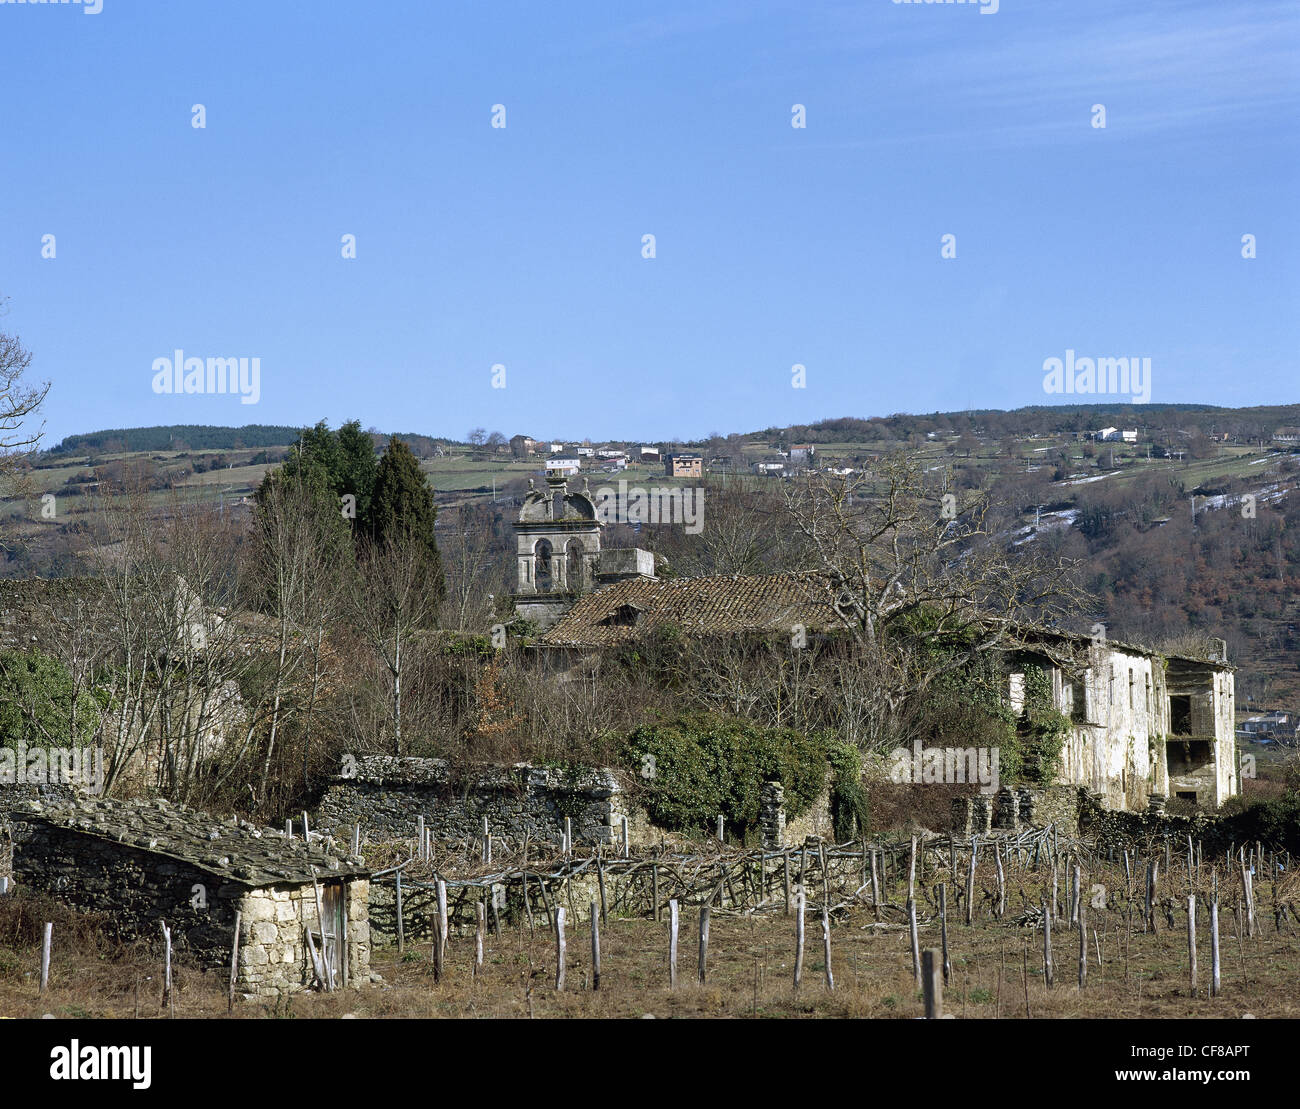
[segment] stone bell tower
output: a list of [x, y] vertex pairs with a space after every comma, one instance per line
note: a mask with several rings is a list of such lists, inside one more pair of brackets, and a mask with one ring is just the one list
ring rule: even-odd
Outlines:
[[545, 492], [536, 489], [533, 480], [514, 526], [517, 542], [517, 585], [512, 599], [520, 616], [535, 622], [543, 630], [552, 624], [568, 609], [579, 594], [590, 589], [595, 582], [595, 563], [601, 549], [600, 525], [595, 504], [585, 485], [581, 492], [570, 491], [566, 479], [559, 475], [547, 475]]

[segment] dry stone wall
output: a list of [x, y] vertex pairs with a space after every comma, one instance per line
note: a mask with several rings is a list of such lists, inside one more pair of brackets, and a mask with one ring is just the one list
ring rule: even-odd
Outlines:
[[[368, 837], [414, 837], [421, 816], [435, 839], [456, 841], [480, 838], [485, 815], [492, 835], [513, 842], [560, 843], [568, 816], [575, 844], [615, 843], [621, 836], [621, 819], [629, 813], [622, 790], [613, 772], [603, 769], [566, 770], [522, 764], [473, 772], [457, 778], [445, 760], [372, 756], [344, 761], [344, 772], [333, 780], [316, 811], [316, 827], [342, 838], [359, 822]], [[633, 831], [643, 829], [642, 821], [633, 821]]]

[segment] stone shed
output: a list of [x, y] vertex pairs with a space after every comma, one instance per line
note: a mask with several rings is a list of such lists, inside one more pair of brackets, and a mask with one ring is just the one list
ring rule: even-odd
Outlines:
[[161, 941], [160, 921], [169, 925], [175, 952], [205, 968], [230, 968], [236, 913], [240, 914], [237, 989], [247, 993], [272, 994], [311, 987], [318, 979], [310, 948], [322, 953], [336, 986], [358, 986], [370, 982], [369, 876], [359, 857], [348, 857], [329, 840], [305, 841], [231, 817], [224, 820], [161, 800], [131, 802], [97, 799], [32, 803], [13, 809], [13, 875], [16, 887], [46, 892], [79, 910], [106, 914], [117, 938]]

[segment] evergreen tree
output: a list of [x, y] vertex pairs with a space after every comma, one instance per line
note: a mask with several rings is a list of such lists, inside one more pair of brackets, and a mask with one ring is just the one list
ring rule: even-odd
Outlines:
[[337, 495], [341, 469], [339, 447], [334, 435], [323, 420], [313, 428], [303, 430], [297, 443], [293, 444], [283, 465], [276, 471], [270, 471], [264, 478], [257, 495], [259, 501], [263, 500], [272, 478], [300, 482], [304, 488]]
[[437, 513], [432, 490], [409, 447], [394, 435], [379, 462], [374, 483], [370, 514], [371, 536], [378, 547], [402, 547], [413, 543], [423, 556], [427, 587], [434, 601], [440, 603], [446, 593], [434, 528]]
[[342, 425], [337, 433], [337, 442], [339, 482], [336, 491], [340, 496], [352, 494], [356, 499], [356, 517], [359, 529], [369, 532], [371, 522], [370, 517], [372, 498], [377, 469], [373, 442], [369, 434], [362, 430], [360, 421], [354, 420]]

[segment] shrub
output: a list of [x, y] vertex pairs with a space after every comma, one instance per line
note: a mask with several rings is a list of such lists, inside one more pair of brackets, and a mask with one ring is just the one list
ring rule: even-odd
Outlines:
[[865, 834], [868, 828], [868, 806], [867, 795], [862, 783], [862, 760], [860, 751], [850, 744], [836, 740], [827, 740], [826, 745], [827, 756], [833, 775], [829, 798], [831, 816], [836, 840], [841, 843]]
[[1279, 797], [1248, 806], [1238, 813], [1227, 818], [1224, 823], [1233, 841], [1238, 843], [1256, 841], [1280, 850], [1300, 854], [1300, 792], [1292, 790]]
[[[621, 760], [642, 781], [641, 800], [654, 823], [673, 831], [705, 832], [721, 813], [731, 826], [747, 832], [758, 824], [761, 789], [765, 781], [778, 780], [784, 787], [786, 812], [793, 817], [807, 811], [826, 783], [828, 750], [821, 736], [808, 736], [791, 729], [763, 728], [738, 718], [697, 712], [680, 716], [668, 721], [643, 725], [628, 734], [622, 746]], [[846, 756], [840, 754], [841, 764], [846, 765]]]

